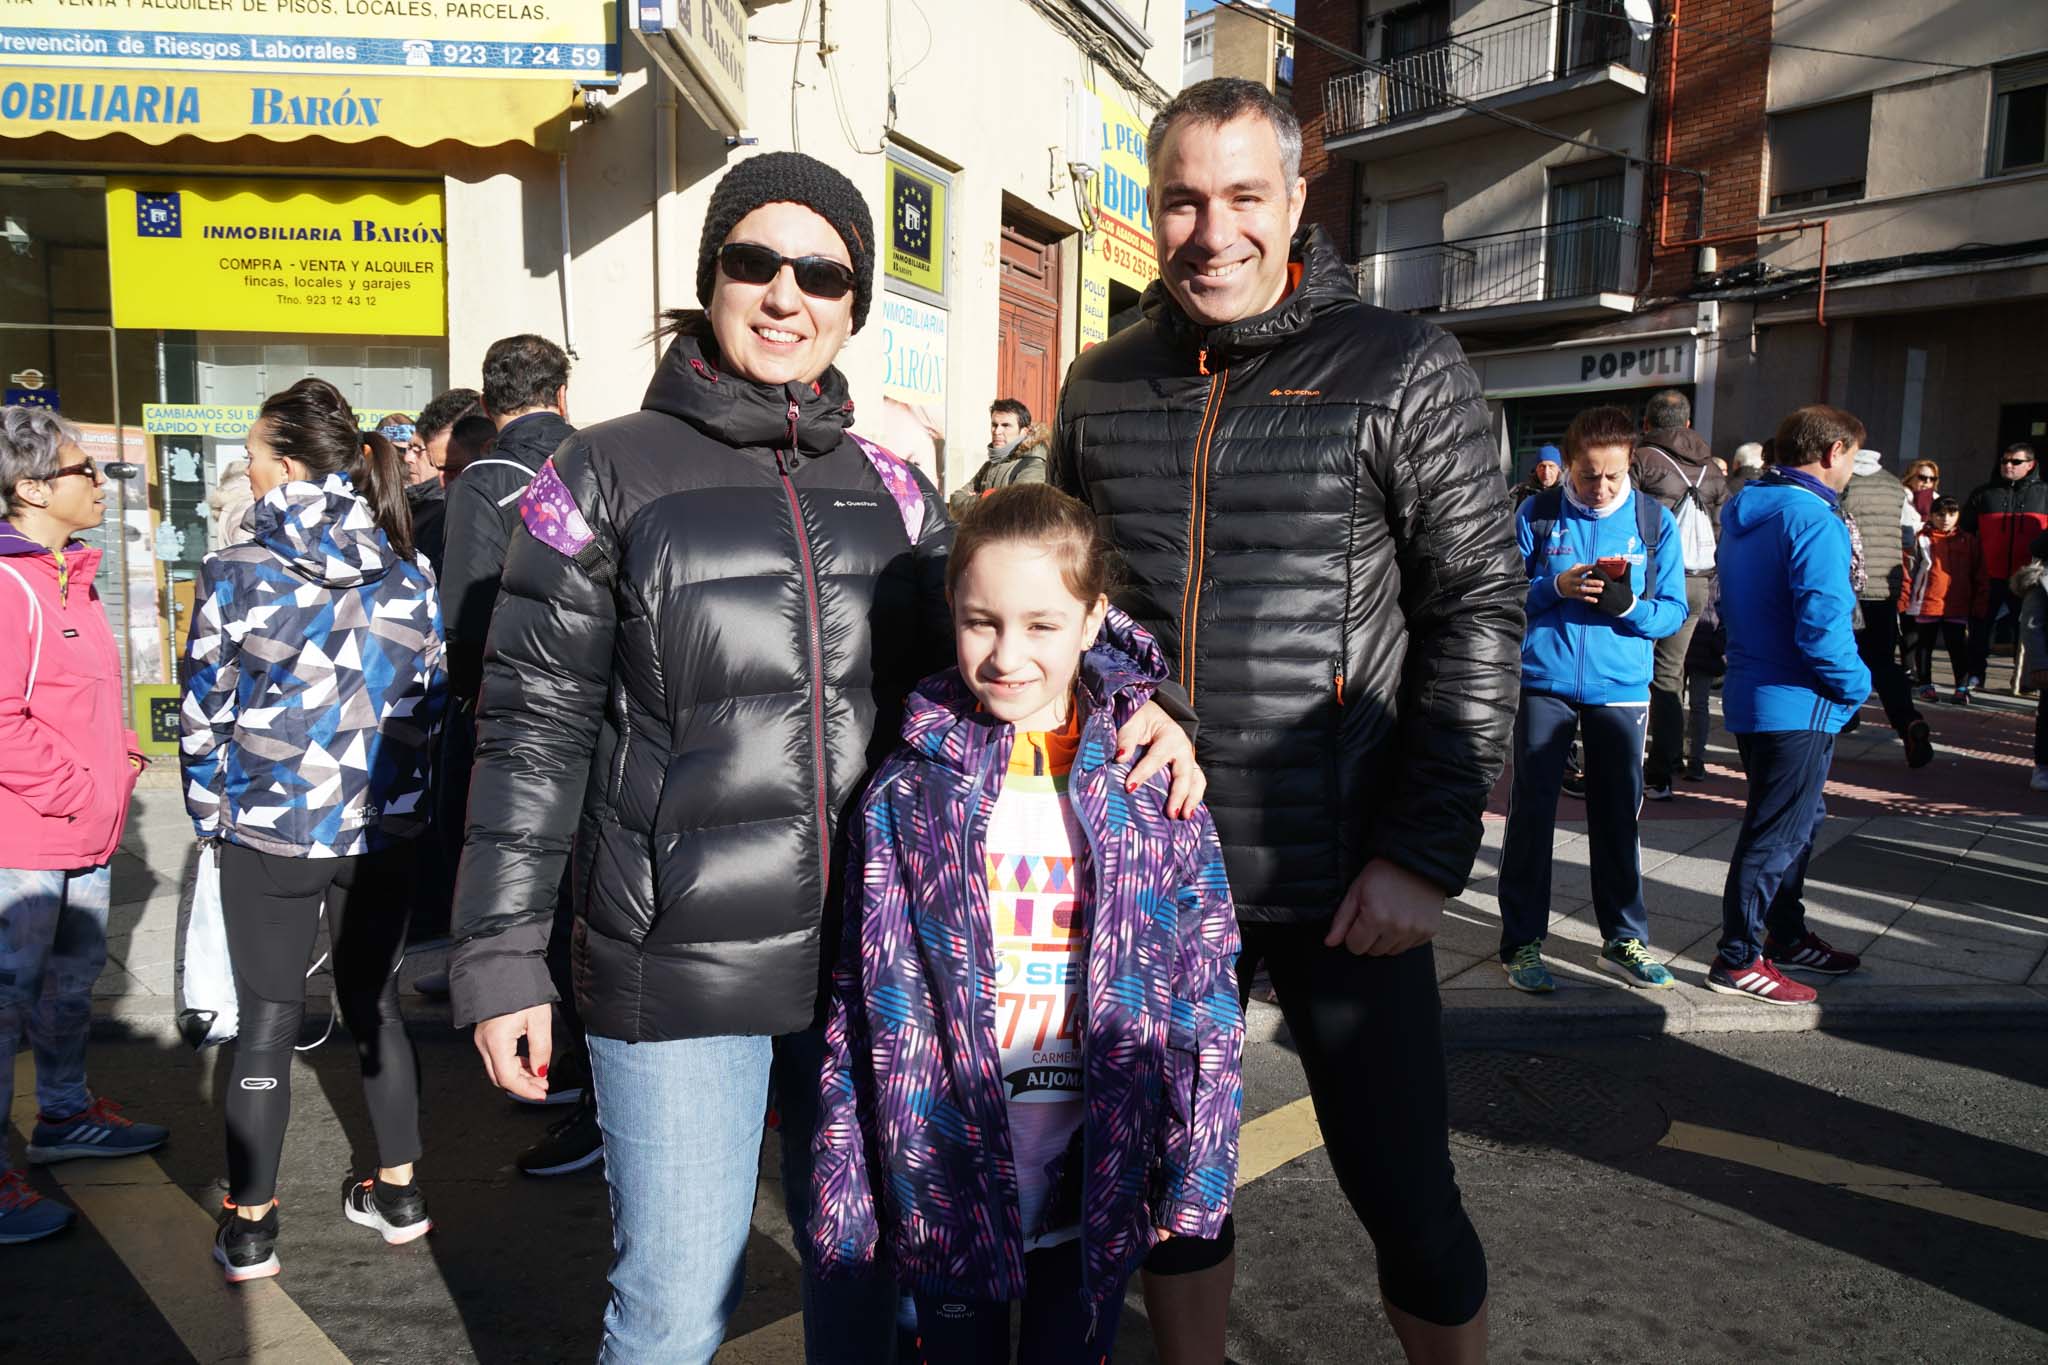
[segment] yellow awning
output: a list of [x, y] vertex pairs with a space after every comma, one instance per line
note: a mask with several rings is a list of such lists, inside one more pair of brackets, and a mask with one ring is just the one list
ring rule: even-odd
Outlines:
[[353, 144], [386, 138], [420, 148], [447, 140], [482, 147], [516, 142], [558, 151], [565, 143], [577, 86], [568, 81], [434, 75], [396, 78], [132, 71], [83, 68], [0, 69], [0, 139], [51, 133], [81, 141], [119, 133], [156, 146], [184, 136], [219, 142], [254, 136], [283, 142], [314, 138]]

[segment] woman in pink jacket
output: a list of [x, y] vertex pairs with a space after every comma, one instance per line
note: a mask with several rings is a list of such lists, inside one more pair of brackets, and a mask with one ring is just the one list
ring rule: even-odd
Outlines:
[[[25, 1032], [34, 1051], [39, 1112], [27, 1149], [30, 1162], [128, 1155], [153, 1149], [167, 1140], [166, 1128], [124, 1119], [110, 1101], [90, 1095], [86, 1085], [85, 1055], [93, 986], [106, 960], [112, 861], [142, 758], [123, 714], [120, 659], [94, 581], [102, 553], [74, 538], [102, 521], [105, 478], [77, 445], [77, 433], [48, 409], [0, 407], [0, 633], [0, 1116], [12, 1105], [13, 1058]], [[61, 1230], [73, 1220], [72, 1210], [36, 1195], [18, 1169], [0, 1172], [0, 1244], [31, 1241]]]

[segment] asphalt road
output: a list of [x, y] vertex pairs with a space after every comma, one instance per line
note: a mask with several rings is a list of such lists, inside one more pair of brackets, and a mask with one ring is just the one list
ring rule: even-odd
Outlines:
[[[1789, 1354], [1819, 1362], [2048, 1360], [2048, 1045], [2040, 1032], [1777, 1034], [1634, 1038], [1452, 1053], [1458, 1173], [1491, 1260], [1496, 1361], [1743, 1362]], [[263, 1297], [221, 1287], [206, 1256], [222, 1161], [211, 1059], [145, 1042], [94, 1044], [94, 1088], [176, 1131], [155, 1162], [80, 1162], [35, 1176], [39, 1188], [89, 1209], [82, 1226], [46, 1243], [0, 1249], [0, 1359], [38, 1362], [272, 1360], [551, 1362], [594, 1357], [609, 1248], [605, 1184], [595, 1171], [547, 1183], [521, 1179], [509, 1161], [551, 1115], [514, 1106], [485, 1087], [465, 1036], [423, 1030], [426, 1160], [420, 1167], [437, 1225], [429, 1239], [395, 1250], [339, 1218], [339, 1189], [349, 1168], [367, 1168], [368, 1128], [345, 1041], [321, 1048], [297, 1069], [282, 1191], [284, 1274]], [[1240, 1263], [1230, 1355], [1243, 1365], [1400, 1360], [1377, 1306], [1371, 1250], [1302, 1122], [1300, 1070], [1282, 1043], [1248, 1050], [1246, 1159], [1272, 1167], [1239, 1192]], [[766, 1187], [729, 1361], [790, 1361], [796, 1278]], [[1134, 1300], [1117, 1360], [1150, 1360], [1150, 1337]]]

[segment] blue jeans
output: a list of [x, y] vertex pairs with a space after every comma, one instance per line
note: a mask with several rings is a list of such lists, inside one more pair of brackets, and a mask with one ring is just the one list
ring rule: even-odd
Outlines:
[[107, 958], [106, 938], [111, 889], [110, 864], [68, 871], [0, 869], [0, 1074], [0, 1117], [12, 1108], [13, 1060], [25, 1032], [35, 1055], [38, 1107], [42, 1114], [61, 1117], [78, 1113], [92, 1102], [86, 1086], [85, 1056], [91, 1015], [91, 994]]
[[[779, 1096], [786, 1212], [799, 1250], [807, 1252], [812, 1138], [818, 1115], [817, 1079], [823, 1044], [822, 1029], [779, 1037], [731, 1036], [636, 1044], [592, 1035], [588, 1041], [612, 1207], [614, 1251], [601, 1363], [623, 1365], [654, 1361], [693, 1365], [711, 1361], [741, 1296], [771, 1073]], [[861, 1279], [820, 1280], [806, 1270], [802, 1291], [807, 1361], [814, 1365], [885, 1365], [897, 1358], [899, 1292], [886, 1271]]]
[[1642, 895], [1637, 822], [1642, 800], [1647, 702], [1630, 705], [1580, 705], [1552, 695], [1523, 691], [1513, 730], [1513, 776], [1499, 881], [1502, 928], [1500, 955], [1505, 961], [1514, 950], [1547, 937], [1556, 811], [1567, 758], [1575, 731], [1583, 731], [1585, 796], [1594, 910], [1603, 941], [1629, 937], [1648, 944], [1647, 912]]
[[1825, 817], [1824, 789], [1836, 737], [1817, 731], [1784, 731], [1735, 736], [1749, 778], [1747, 803], [1724, 889], [1723, 930], [1718, 952], [1731, 967], [1745, 967], [1761, 954], [1765, 930], [1781, 944], [1795, 943], [1805, 935], [1804, 880], [1814, 841]]

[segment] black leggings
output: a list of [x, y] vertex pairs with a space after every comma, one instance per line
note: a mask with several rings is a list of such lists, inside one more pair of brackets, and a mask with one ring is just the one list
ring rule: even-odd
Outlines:
[[[1472, 1320], [1486, 1299], [1488, 1284], [1484, 1250], [1462, 1204], [1449, 1154], [1447, 1089], [1439, 994], [1430, 944], [1390, 957], [1361, 956], [1321, 944], [1326, 925], [1244, 924], [1238, 966], [1240, 993], [1244, 996], [1261, 961], [1266, 966], [1303, 1065], [1326, 1149], [1341, 1188], [1375, 1245], [1381, 1291], [1390, 1304], [1429, 1323], [1454, 1327]], [[1161, 1248], [1175, 1247], [1185, 1240], [1174, 1237]]]
[[355, 1040], [381, 1166], [394, 1168], [419, 1157], [417, 1058], [400, 1013], [397, 978], [413, 884], [414, 850], [408, 842], [356, 857], [292, 859], [224, 842], [219, 858], [224, 919], [237, 990], [240, 1021], [226, 1103], [230, 1197], [236, 1204], [259, 1206], [272, 1200], [290, 1108], [290, 1071], [304, 1013], [306, 981], [324, 901], [341, 1022]]
[[1913, 640], [1915, 683], [1921, 686], [1931, 685], [1934, 651], [1938, 641], [1945, 646], [1954, 672], [1954, 686], [1960, 688], [1968, 675], [1970, 657], [1969, 624], [1958, 621], [1941, 620], [1915, 623]]

